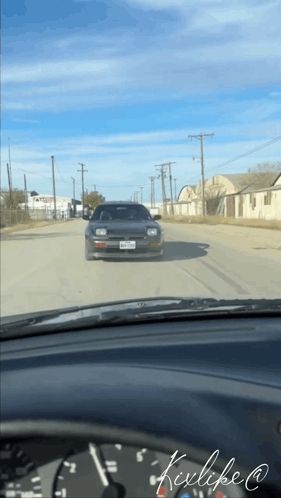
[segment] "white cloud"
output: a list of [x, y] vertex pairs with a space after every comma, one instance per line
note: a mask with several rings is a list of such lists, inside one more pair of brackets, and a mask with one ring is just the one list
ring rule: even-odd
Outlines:
[[141, 8], [145, 10], [152, 10], [159, 11], [157, 10], [176, 9], [180, 9], [184, 8], [186, 4], [186, 0], [124, 0], [124, 1], [133, 6]]
[[269, 95], [271, 97], [281, 97], [281, 91], [272, 91], [274, 92], [270, 92]]
[[40, 120], [27, 118], [13, 118], [10, 120], [16, 123], [31, 124], [36, 124], [40, 123]]
[[[86, 186], [97, 184], [110, 197], [119, 194], [124, 197], [135, 183], [148, 187], [148, 178], [155, 170], [153, 165], [171, 160], [176, 162], [174, 173], [178, 179], [178, 185], [197, 182], [201, 168], [191, 158], [199, 155], [198, 143], [189, 141], [188, 134], [202, 131], [196, 127], [191, 129], [186, 128], [157, 130], [149, 132], [72, 136], [68, 138], [62, 137], [39, 139], [30, 136], [18, 141], [14, 140], [12, 149], [13, 176], [15, 185], [21, 186], [23, 172], [27, 173], [29, 184], [43, 192], [51, 191], [51, 155], [55, 154], [56, 173], [59, 190], [57, 194], [67, 195], [71, 185], [70, 176], [75, 176], [79, 185], [80, 176], [77, 172], [78, 162], [83, 161], [87, 164]], [[232, 123], [213, 127], [205, 131], [215, 131], [214, 139], [206, 141], [206, 172], [208, 176], [214, 174], [219, 164], [253, 148], [281, 133], [280, 121], [250, 122]], [[234, 163], [226, 168], [218, 170], [222, 172], [246, 171], [250, 165], [269, 160], [274, 161], [280, 158], [281, 142]], [[2, 158], [8, 157], [7, 145], [2, 151]], [[238, 115], [240, 110], [237, 106], [236, 111]]]
[[58, 61], [48, 61], [32, 64], [19, 64], [11, 67], [8, 65], [5, 69], [2, 79], [3, 83], [15, 83], [38, 82], [55, 81], [71, 79], [77, 77], [90, 77], [97, 78], [101, 75], [111, 74], [118, 64], [118, 61], [108, 60], [70, 60], [65, 60], [63, 59]]
[[185, 0], [126, 0], [129, 5], [141, 5], [147, 8], [175, 8], [182, 14], [165, 27], [158, 23], [156, 29], [145, 36], [128, 28], [121, 33], [94, 34], [88, 30], [74, 30], [72, 35], [61, 37], [44, 33], [39, 43], [38, 54], [24, 51], [24, 44], [17, 40], [17, 49], [20, 55], [11, 57], [8, 64], [3, 63], [3, 100], [6, 110], [46, 110], [56, 112], [71, 109], [76, 109], [147, 101], [189, 97], [197, 94], [273, 86], [280, 84], [281, 62], [280, 50], [281, 32], [279, 28], [280, 2], [272, 1], [256, 3], [243, 0], [231, 0], [226, 4], [224, 0], [201, 0], [192, 6]]

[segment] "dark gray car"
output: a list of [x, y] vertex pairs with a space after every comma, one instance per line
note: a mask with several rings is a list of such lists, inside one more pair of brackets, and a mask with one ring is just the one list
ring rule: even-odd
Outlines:
[[112, 258], [155, 258], [163, 256], [163, 231], [155, 219], [161, 219], [160, 215], [152, 217], [148, 210], [142, 204], [119, 202], [107, 202], [97, 206], [94, 212], [90, 218], [85, 233], [85, 256], [86, 260]]

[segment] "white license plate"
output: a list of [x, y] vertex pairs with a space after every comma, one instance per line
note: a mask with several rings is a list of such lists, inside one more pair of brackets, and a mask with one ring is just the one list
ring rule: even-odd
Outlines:
[[136, 249], [136, 241], [120, 241], [120, 250], [132, 250]]

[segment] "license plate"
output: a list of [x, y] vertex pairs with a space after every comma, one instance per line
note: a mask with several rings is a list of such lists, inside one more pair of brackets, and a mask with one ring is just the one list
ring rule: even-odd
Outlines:
[[136, 249], [136, 241], [120, 241], [120, 250], [132, 250]]

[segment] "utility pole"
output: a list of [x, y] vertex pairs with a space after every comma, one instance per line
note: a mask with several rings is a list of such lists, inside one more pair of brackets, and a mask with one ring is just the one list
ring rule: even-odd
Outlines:
[[202, 216], [205, 216], [206, 211], [205, 208], [205, 188], [204, 167], [204, 139], [208, 137], [213, 137], [215, 133], [199, 133], [201, 134], [193, 135], [189, 135], [188, 138], [192, 140], [192, 139], [196, 139], [200, 141], [201, 162], [201, 180], [202, 188], [201, 192], [202, 210]]
[[171, 213], [174, 214], [174, 210], [173, 195], [172, 178], [172, 173], [171, 168], [172, 164], [175, 164], [175, 162], [169, 162], [168, 165], [169, 171], [169, 175], [170, 191], [170, 195], [171, 209]]
[[52, 176], [53, 190], [54, 208], [54, 219], [57, 219], [57, 215], [56, 200], [56, 193], [55, 178], [54, 161], [54, 157], [52, 154], [51, 158], [52, 164]]
[[174, 178], [174, 199], [176, 203], [177, 201], [177, 180], [178, 179]]
[[76, 214], [76, 205], [75, 194], [76, 196], [75, 191], [75, 178], [73, 177], [71, 177], [73, 184], [73, 195], [72, 193], [73, 197], [73, 213], [75, 217]]
[[155, 166], [158, 171], [160, 172], [158, 176], [161, 180], [162, 197], [163, 209], [163, 213], [166, 214], [167, 214], [167, 207], [166, 202], [167, 198], [166, 195], [165, 180], [166, 176], [167, 166], [169, 166], [169, 163], [162, 163], [164, 164], [157, 165]]
[[25, 202], [25, 209], [27, 212], [28, 208], [28, 201], [27, 186], [26, 174], [24, 174], [24, 186]]
[[142, 205], [143, 201], [143, 191], [144, 187], [142, 186], [138, 188], [140, 188], [140, 202]]
[[11, 182], [10, 167], [8, 162], [7, 165], [7, 172], [8, 182], [9, 190], [10, 204], [10, 208], [12, 208], [12, 186]]
[[8, 149], [9, 165], [9, 173], [11, 189], [11, 192], [13, 188], [12, 185], [12, 176], [11, 161], [11, 157], [10, 142], [10, 138], [8, 138]]
[[135, 191], [134, 194], [134, 201], [135, 203], [139, 203], [139, 191]]
[[88, 171], [89, 170], [85, 170], [85, 164], [83, 163], [77, 163], [81, 166], [81, 170], [78, 170], [78, 172], [81, 172], [82, 188], [82, 212], [84, 217], [84, 206], [85, 202], [84, 201], [85, 197], [84, 184], [84, 173]]
[[150, 198], [151, 202], [151, 208], [155, 207], [155, 181], [156, 177], [155, 176], [151, 176], [149, 177], [151, 184], [151, 194]]

